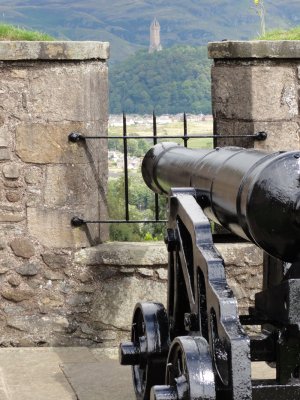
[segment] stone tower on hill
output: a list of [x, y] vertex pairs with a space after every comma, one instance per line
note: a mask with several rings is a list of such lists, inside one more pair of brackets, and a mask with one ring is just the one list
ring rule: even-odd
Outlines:
[[156, 51], [160, 51], [163, 49], [162, 48], [160, 40], [160, 25], [157, 19], [155, 17], [150, 26], [150, 40], [149, 53], [152, 53]]

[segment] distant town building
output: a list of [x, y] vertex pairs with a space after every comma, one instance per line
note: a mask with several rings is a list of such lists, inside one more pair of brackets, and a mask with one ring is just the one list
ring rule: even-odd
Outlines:
[[152, 53], [156, 51], [160, 51], [162, 50], [162, 46], [160, 40], [160, 25], [157, 19], [155, 17], [150, 26], [150, 40], [149, 53]]

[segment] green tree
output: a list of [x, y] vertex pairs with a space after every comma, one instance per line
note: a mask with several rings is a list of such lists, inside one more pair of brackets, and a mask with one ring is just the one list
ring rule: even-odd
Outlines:
[[140, 51], [125, 61], [112, 67], [110, 73], [110, 113], [119, 113], [123, 110], [128, 113], [136, 113], [140, 114], [149, 113], [155, 110], [157, 114], [168, 113], [172, 114], [184, 112], [211, 114], [210, 62], [207, 57], [207, 47], [175, 46], [149, 55], [146, 51]]

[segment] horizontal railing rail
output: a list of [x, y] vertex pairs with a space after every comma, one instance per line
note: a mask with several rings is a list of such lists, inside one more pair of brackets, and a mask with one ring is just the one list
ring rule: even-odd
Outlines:
[[158, 196], [156, 193], [155, 196], [154, 219], [148, 220], [134, 220], [130, 219], [129, 204], [129, 184], [128, 161], [128, 141], [133, 139], [137, 140], [141, 139], [148, 140], [152, 140], [154, 145], [158, 143], [158, 139], [181, 139], [186, 148], [190, 139], [216, 139], [225, 138], [229, 139], [244, 138], [249, 138], [255, 141], [264, 141], [267, 137], [267, 133], [262, 131], [254, 134], [240, 134], [234, 135], [222, 134], [218, 135], [210, 134], [188, 134], [188, 126], [186, 113], [183, 114], [183, 134], [175, 135], [157, 135], [157, 118], [154, 112], [153, 115], [153, 120], [152, 135], [145, 135], [144, 133], [131, 135], [127, 135], [127, 119], [125, 113], [123, 113], [122, 135], [101, 135], [97, 136], [85, 135], [79, 132], [71, 132], [68, 136], [68, 140], [73, 143], [84, 142], [88, 140], [105, 140], [116, 139], [123, 140], [123, 146], [124, 184], [124, 219], [92, 220], [87, 220], [78, 216], [74, 216], [71, 220], [71, 225], [78, 227], [87, 224], [115, 224], [136, 223], [140, 224], [145, 223], [164, 223], [168, 221], [159, 218], [159, 207]]

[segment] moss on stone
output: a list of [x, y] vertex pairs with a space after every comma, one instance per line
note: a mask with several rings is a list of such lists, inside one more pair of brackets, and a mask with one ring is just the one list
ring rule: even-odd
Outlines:
[[300, 40], [300, 27], [296, 27], [287, 31], [278, 29], [277, 30], [273, 30], [258, 38], [260, 40]]
[[4, 24], [0, 24], [0, 40], [3, 41], [7, 41], [5, 40], [12, 41], [51, 41], [55, 40], [53, 37], [44, 33], [22, 29], [12, 25]]

